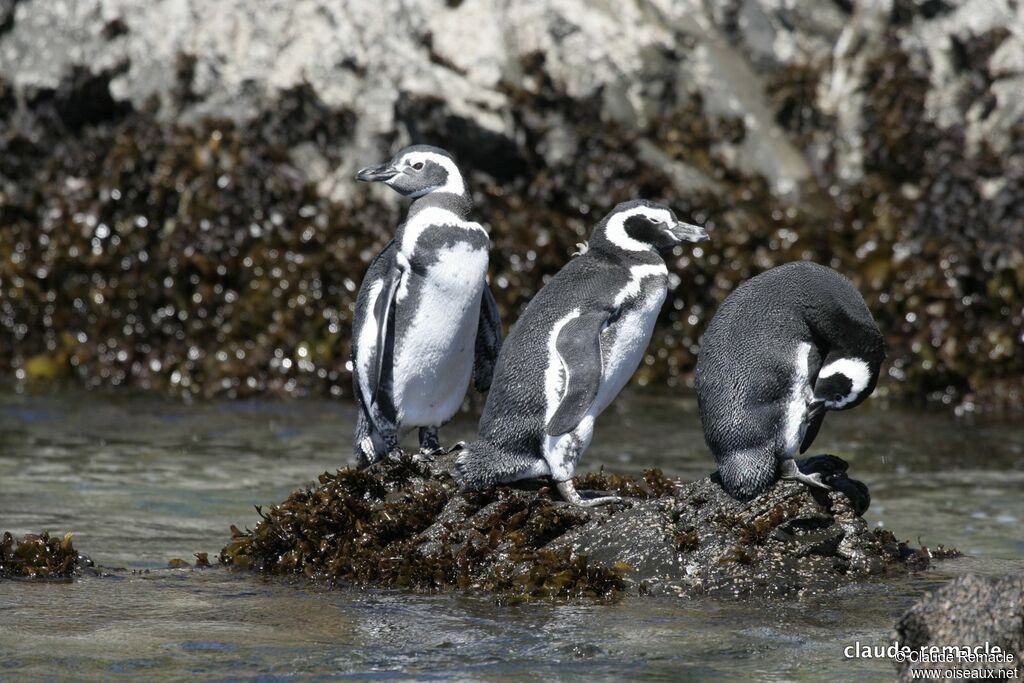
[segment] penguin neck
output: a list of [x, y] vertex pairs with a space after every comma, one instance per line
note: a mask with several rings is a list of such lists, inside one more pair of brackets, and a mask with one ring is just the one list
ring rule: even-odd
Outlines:
[[412, 219], [416, 214], [427, 209], [436, 208], [452, 213], [460, 220], [464, 221], [468, 218], [473, 206], [472, 200], [467, 193], [460, 194], [448, 192], [432, 192], [415, 200], [410, 207], [407, 219]]

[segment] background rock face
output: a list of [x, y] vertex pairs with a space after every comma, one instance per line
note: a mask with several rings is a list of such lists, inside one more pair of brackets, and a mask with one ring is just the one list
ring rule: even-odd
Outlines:
[[1019, 405], [1024, 356], [1024, 6], [1004, 0], [898, 0], [777, 3], [773, 1], [592, 3], [581, 0], [404, 2], [269, 1], [264, 3], [118, 0], [0, 0], [0, 366], [24, 378], [70, 375], [87, 384], [133, 384], [203, 394], [345, 392], [351, 311], [362, 271], [401, 218], [404, 206], [384, 188], [356, 187], [352, 172], [414, 140], [451, 149], [466, 170], [494, 242], [491, 272], [507, 324], [613, 204], [637, 196], [667, 200], [680, 215], [708, 226], [712, 241], [680, 252], [669, 265], [679, 275], [638, 381], [687, 382], [701, 331], [722, 299], [742, 280], [781, 262], [805, 258], [832, 265], [855, 280], [889, 339], [888, 389], [970, 407]]

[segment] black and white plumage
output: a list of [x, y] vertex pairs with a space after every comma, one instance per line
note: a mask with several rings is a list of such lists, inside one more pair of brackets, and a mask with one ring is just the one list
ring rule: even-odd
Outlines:
[[418, 426], [421, 451], [428, 454], [439, 449], [437, 430], [454, 415], [462, 403], [471, 378], [479, 391], [487, 391], [501, 341], [501, 325], [495, 302], [486, 281], [490, 237], [480, 224], [467, 220], [473, 203], [452, 156], [439, 148], [419, 145], [405, 148], [386, 164], [361, 170], [356, 177], [365, 182], [382, 182], [401, 194], [416, 198], [395, 236], [370, 265], [358, 294], [353, 323], [352, 356], [354, 392], [360, 410], [353, 444], [359, 464], [371, 464], [397, 449], [401, 434]]
[[571, 484], [576, 465], [590, 442], [596, 418], [620, 392], [640, 364], [668, 289], [668, 270], [660, 252], [686, 241], [698, 241], [708, 237], [702, 228], [680, 222], [669, 209], [643, 200], [619, 204], [595, 229], [586, 251], [572, 259], [536, 294], [510, 332], [499, 355], [494, 378], [480, 423], [480, 439], [466, 446], [456, 462], [456, 477], [467, 489], [540, 476], [551, 476], [568, 503], [590, 507], [615, 500], [612, 496], [584, 501]]
[[795, 262], [773, 268], [741, 284], [725, 299], [704, 333], [696, 367], [695, 383], [705, 439], [715, 458], [724, 489], [735, 498], [748, 501], [767, 490], [779, 477], [798, 480], [813, 486], [829, 488], [817, 474], [801, 474], [792, 457], [809, 449], [828, 411], [849, 409], [861, 403], [874, 389], [885, 354], [883, 338], [861, 295], [849, 280], [830, 268], [809, 262]]

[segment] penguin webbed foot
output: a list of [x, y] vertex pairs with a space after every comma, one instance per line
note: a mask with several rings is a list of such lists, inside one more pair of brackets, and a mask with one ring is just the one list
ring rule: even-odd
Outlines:
[[433, 462], [436, 456], [445, 453], [444, 449], [439, 447], [431, 449], [421, 448], [413, 457], [414, 461], [427, 462]]
[[[582, 508], [589, 508], [618, 503], [625, 503], [624, 499], [615, 495], [607, 495], [607, 492], [601, 492], [585, 490], [580, 492], [576, 490], [572, 480], [561, 481], [556, 483], [557, 489], [567, 504]], [[598, 496], [584, 498], [582, 493]]]
[[834, 489], [825, 483], [820, 472], [815, 472], [808, 474], [801, 472], [796, 463], [792, 458], [787, 458], [781, 462], [781, 479], [797, 481], [811, 487], [830, 491]]
[[458, 441], [447, 449], [438, 444], [433, 446], [428, 445], [422, 446], [418, 452], [413, 458], [417, 460], [429, 462], [433, 462], [437, 456], [448, 455], [452, 455], [460, 452], [466, 448], [466, 441]]
[[870, 508], [871, 497], [868, 487], [862, 482], [848, 477], [848, 463], [835, 455], [829, 454], [819, 454], [795, 462], [800, 471], [806, 474], [819, 474], [830, 486], [832, 491], [836, 491], [845, 495], [858, 515], [862, 515]]

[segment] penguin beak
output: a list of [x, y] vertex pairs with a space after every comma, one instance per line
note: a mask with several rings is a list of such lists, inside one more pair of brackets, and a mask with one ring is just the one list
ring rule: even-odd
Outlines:
[[388, 163], [376, 166], [368, 167], [360, 170], [356, 175], [357, 180], [365, 182], [377, 182], [386, 181], [397, 175], [399, 172]]
[[820, 399], [813, 399], [808, 405], [805, 419], [809, 421], [816, 418], [826, 411], [825, 401]]
[[709, 239], [709, 235], [703, 227], [682, 222], [676, 222], [669, 230], [672, 235], [680, 242], [699, 242]]

